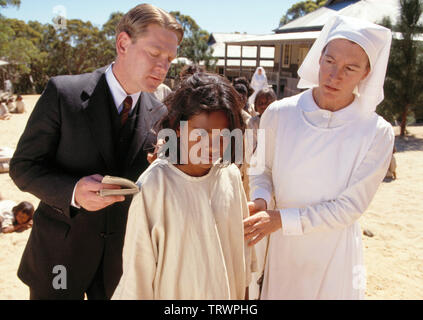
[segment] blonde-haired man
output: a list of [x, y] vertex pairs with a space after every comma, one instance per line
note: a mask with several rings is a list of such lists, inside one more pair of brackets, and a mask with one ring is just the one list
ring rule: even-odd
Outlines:
[[150, 129], [168, 110], [151, 95], [165, 78], [171, 62], [176, 57], [177, 49], [183, 37], [183, 30], [175, 18], [163, 10], [149, 4], [142, 4], [129, 11], [122, 19], [117, 28], [116, 41], [117, 58], [111, 65], [84, 75], [54, 77], [48, 83], [29, 120], [10, 165], [10, 175], [20, 189], [35, 195], [42, 200], [34, 217], [34, 225], [17, 274], [30, 288], [30, 299], [83, 299], [85, 293], [88, 299], [110, 299], [122, 273], [121, 257], [128, 210], [132, 198], [119, 196], [101, 197], [96, 193], [103, 188], [117, 188], [100, 183], [104, 175], [113, 175], [135, 180], [148, 166], [146, 150], [154, 143], [156, 138]]

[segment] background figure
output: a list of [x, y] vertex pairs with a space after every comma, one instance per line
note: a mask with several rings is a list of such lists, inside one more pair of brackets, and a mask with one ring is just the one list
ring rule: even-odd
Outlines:
[[[259, 128], [260, 120], [261, 116], [270, 104], [276, 101], [276, 96], [273, 90], [269, 88], [267, 88], [259, 91], [256, 96], [255, 101], [255, 111], [258, 115], [249, 118], [246, 124], [246, 128], [253, 131], [253, 136], [245, 135], [245, 153], [244, 162], [241, 168], [243, 178], [244, 186], [248, 199], [250, 199], [249, 190], [249, 178], [247, 172], [251, 158], [256, 149], [257, 145], [257, 131]], [[252, 141], [248, 140], [252, 137]]]
[[397, 163], [395, 157], [396, 150], [395, 146], [394, 146], [392, 155], [390, 164], [385, 178], [393, 180], [396, 180], [397, 178], [396, 170], [397, 166]]
[[32, 221], [34, 210], [34, 206], [30, 203], [25, 201], [20, 203], [17, 206], [14, 201], [8, 200], [4, 200], [0, 193], [0, 231], [3, 233], [9, 233], [22, 231], [32, 227]]
[[13, 86], [11, 80], [8, 79], [4, 81], [4, 90], [10, 95], [14, 94], [13, 93]]
[[247, 87], [243, 84], [237, 83], [239, 84], [234, 85], [235, 90], [237, 91], [241, 98], [243, 107], [242, 112], [242, 117], [244, 121], [244, 123], [246, 126], [249, 120], [252, 116], [248, 111], [249, 104], [248, 103], [248, 91]]
[[9, 164], [14, 152], [14, 150], [10, 148], [4, 147], [0, 147], [0, 173], [4, 173], [9, 172]]
[[5, 102], [0, 102], [0, 120], [8, 120], [12, 117], [11, 116], [9, 112], [9, 111]]
[[14, 111], [16, 107], [14, 102], [14, 98], [12, 97], [10, 97], [7, 102], [7, 106], [8, 110], [10, 113], [14, 113]]
[[[269, 105], [271, 105], [277, 98], [272, 88], [266, 88], [259, 91], [256, 96], [254, 106], [258, 115], [251, 118], [248, 123], [247, 129], [253, 130], [253, 136], [246, 135], [245, 138], [246, 143], [245, 154], [245, 162], [243, 165], [243, 172], [245, 181], [244, 186], [248, 199], [250, 199], [250, 194], [248, 170], [250, 166], [251, 157], [254, 152], [256, 152], [257, 142], [257, 130], [259, 129], [261, 117]], [[261, 275], [263, 268], [268, 237], [266, 237], [255, 245], [255, 249], [257, 260], [257, 268], [258, 272], [253, 273], [251, 283], [249, 289], [249, 295], [250, 299], [258, 299], [259, 289], [257, 281]], [[274, 209], [274, 201], [272, 197], [272, 201], [269, 205], [269, 210]], [[248, 140], [252, 137], [253, 141]]]
[[10, 112], [18, 114], [22, 114], [26, 112], [26, 109], [24, 101], [22, 96], [20, 95], [18, 95], [16, 99], [15, 106], [14, 110]]
[[254, 90], [254, 92], [250, 97], [249, 99], [250, 105], [254, 105], [255, 97], [258, 92], [259, 91], [263, 89], [268, 88], [268, 82], [267, 78], [266, 73], [263, 67], [258, 67], [255, 72], [251, 80], [251, 86]]
[[[258, 115], [257, 114], [254, 109], [254, 105], [250, 104], [249, 99], [254, 92], [254, 90], [250, 85], [248, 81], [245, 77], [239, 77], [234, 79], [233, 84], [236, 90], [244, 96], [246, 101], [245, 103], [244, 110], [247, 112], [252, 116]], [[245, 90], [241, 87], [237, 85], [243, 85], [248, 90], [245, 94]], [[238, 88], [240, 88], [240, 89], [236, 89]]]
[[168, 86], [163, 83], [159, 85], [159, 86], [154, 93], [155, 97], [160, 101], [163, 102], [165, 99], [172, 91]]
[[253, 149], [251, 153], [255, 152], [257, 144], [257, 130], [259, 129], [260, 121], [262, 115], [270, 104], [277, 100], [275, 92], [270, 88], [266, 88], [259, 91], [256, 96], [254, 105], [257, 115], [251, 118], [248, 124], [247, 129], [254, 129], [254, 141], [252, 145]]
[[196, 64], [191, 64], [193, 65], [188, 65], [184, 66], [179, 75], [179, 79], [181, 83], [182, 81], [196, 73], [203, 73], [205, 72], [205, 68]]
[[[249, 122], [252, 117], [246, 110], [248, 106], [248, 91], [247, 87], [243, 84], [242, 83], [238, 83], [233, 86], [238, 93], [241, 99], [242, 104], [241, 105], [245, 107], [241, 110], [241, 114], [243, 122], [245, 126], [245, 128], [247, 128]], [[243, 183], [244, 191], [246, 192], [247, 198], [248, 199], [249, 199], [248, 195], [249, 185], [248, 177], [246, 173], [247, 165], [245, 156], [246, 152], [244, 151], [244, 156], [243, 163], [241, 164], [239, 168], [241, 172], [241, 176]], [[244, 137], [244, 150], [246, 149], [246, 141]]]

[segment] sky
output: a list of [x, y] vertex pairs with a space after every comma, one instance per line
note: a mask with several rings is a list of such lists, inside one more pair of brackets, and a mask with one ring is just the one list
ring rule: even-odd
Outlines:
[[[293, 4], [300, 0], [217, 0], [213, 1], [193, 0], [151, 0], [150, 3], [168, 11], [179, 11], [183, 14], [191, 16], [201, 28], [209, 32], [245, 32], [251, 34], [270, 34], [277, 28], [280, 19]], [[48, 0], [21, 0], [21, 8], [9, 7], [5, 9], [1, 8], [0, 13], [9, 18], [15, 18], [26, 21], [34, 20], [44, 23], [50, 23], [57, 14], [65, 12], [66, 19], [80, 19], [84, 21], [90, 21], [95, 25], [101, 27], [108, 19], [112, 12], [120, 11], [125, 13], [137, 5], [145, 2], [141, 0]]]

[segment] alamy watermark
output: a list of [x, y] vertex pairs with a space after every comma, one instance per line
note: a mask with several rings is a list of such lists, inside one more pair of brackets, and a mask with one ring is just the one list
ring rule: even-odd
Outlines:
[[67, 290], [67, 270], [65, 266], [61, 265], [57, 265], [53, 267], [52, 273], [57, 276], [53, 277], [52, 285], [55, 290]]
[[62, 5], [58, 5], [53, 8], [53, 14], [54, 16], [53, 21], [53, 25], [56, 30], [57, 31], [62, 29], [66, 29], [67, 25], [67, 10], [65, 6]]

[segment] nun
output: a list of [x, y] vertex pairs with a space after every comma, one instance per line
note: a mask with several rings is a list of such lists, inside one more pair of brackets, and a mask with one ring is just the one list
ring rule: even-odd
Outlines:
[[[255, 102], [255, 98], [257, 94], [260, 90], [268, 88], [268, 80], [266, 74], [266, 73], [263, 67], [258, 67], [252, 77], [250, 85], [254, 90], [254, 93], [249, 97], [248, 101], [251, 106], [253, 106]], [[253, 114], [254, 117], [257, 114]]]
[[[264, 268], [264, 276], [261, 299], [363, 299], [366, 281], [359, 219], [368, 207], [385, 175], [389, 166], [394, 142], [394, 134], [391, 125], [375, 113], [376, 107], [384, 99], [383, 88], [392, 37], [389, 29], [350, 17], [336, 16], [327, 22], [298, 72], [300, 77], [299, 88], [308, 89], [298, 95], [275, 102], [262, 115], [260, 128], [265, 130], [264, 150], [265, 156], [261, 161], [258, 157], [255, 164], [263, 169], [260, 174], [250, 176], [250, 199], [254, 200], [249, 205], [251, 216], [244, 221], [245, 237], [252, 246], [269, 235]], [[268, 210], [268, 205], [274, 196], [277, 210]]]

